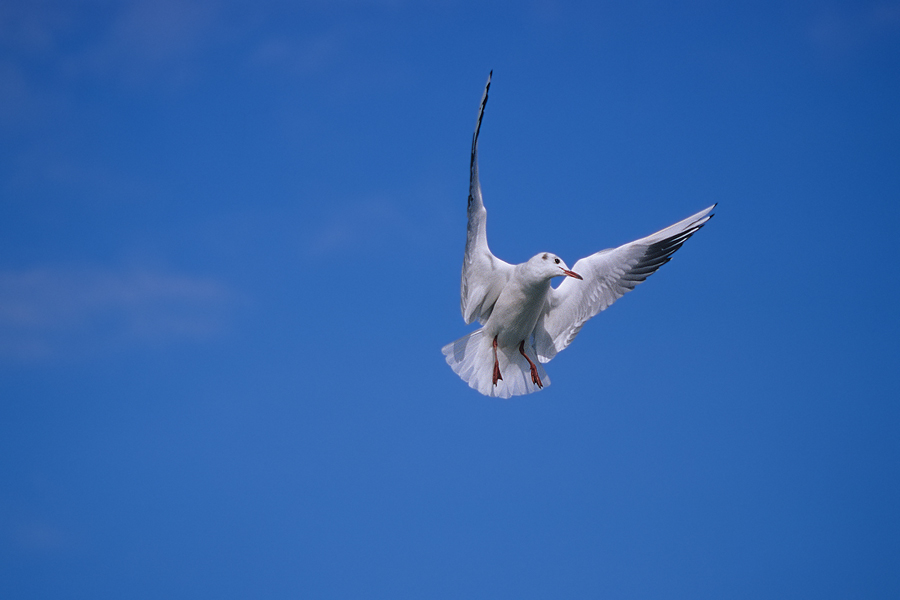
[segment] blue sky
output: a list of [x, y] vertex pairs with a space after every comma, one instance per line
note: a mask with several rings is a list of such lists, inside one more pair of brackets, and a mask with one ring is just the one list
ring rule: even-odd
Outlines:
[[[900, 387], [894, 244], [900, 222], [900, 2], [470, 2], [344, 1], [276, 2], [43, 0], [0, 4], [0, 592], [4, 598], [672, 598], [896, 598], [900, 593]], [[469, 143], [483, 86], [489, 70], [495, 73], [481, 137], [481, 171], [492, 251], [512, 263], [549, 250], [568, 261], [641, 237], [718, 202], [717, 216], [652, 278], [593, 320], [547, 368], [554, 384], [540, 393], [503, 402], [474, 394], [445, 365], [439, 348], [469, 331], [459, 314], [459, 273], [464, 242]]]

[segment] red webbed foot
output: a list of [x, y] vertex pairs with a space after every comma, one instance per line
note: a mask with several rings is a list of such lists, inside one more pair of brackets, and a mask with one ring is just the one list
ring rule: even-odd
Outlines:
[[492, 382], [495, 387], [498, 381], [503, 379], [499, 367], [499, 363], [497, 357], [497, 348], [498, 344], [497, 340], [497, 336], [495, 336], [493, 342], [494, 364], [493, 371]]
[[523, 357], [525, 357], [528, 362], [530, 366], [531, 377], [534, 384], [536, 384], [541, 390], [543, 386], [541, 379], [538, 374], [536, 366], [527, 355], [524, 350], [524, 341], [520, 341], [519, 350]]

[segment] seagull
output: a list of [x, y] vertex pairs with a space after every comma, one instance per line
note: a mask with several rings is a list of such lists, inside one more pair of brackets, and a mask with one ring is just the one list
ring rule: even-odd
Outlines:
[[[446, 361], [455, 373], [472, 388], [487, 396], [505, 398], [533, 393], [551, 384], [543, 366], [572, 342], [586, 322], [635, 287], [671, 259], [674, 252], [712, 217], [715, 204], [661, 231], [613, 249], [603, 250], [577, 261], [571, 270], [555, 253], [543, 252], [518, 265], [512, 265], [494, 256], [488, 246], [486, 235], [486, 212], [479, 183], [477, 155], [479, 133], [491, 82], [492, 71], [488, 78], [481, 101], [471, 147], [467, 235], [461, 281], [461, 311], [466, 325], [477, 320], [483, 327], [441, 348]], [[565, 278], [557, 288], [551, 287], [551, 281], [557, 277]]]

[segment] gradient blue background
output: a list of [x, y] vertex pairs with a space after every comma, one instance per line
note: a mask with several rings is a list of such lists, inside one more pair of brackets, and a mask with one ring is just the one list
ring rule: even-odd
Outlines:
[[[278, 2], [44, 0], [0, 3], [0, 590], [2, 598], [900, 598], [900, 430], [896, 248], [900, 207], [900, 2], [584, 2], [340, 1]], [[472, 393], [445, 365], [439, 348], [469, 331], [458, 312], [470, 138], [488, 70], [495, 76], [482, 132], [481, 168], [492, 250], [512, 263], [549, 250], [569, 261], [641, 237], [719, 201], [717, 216], [648, 281], [587, 325], [574, 344], [547, 366], [554, 384], [541, 393], [501, 402]]]

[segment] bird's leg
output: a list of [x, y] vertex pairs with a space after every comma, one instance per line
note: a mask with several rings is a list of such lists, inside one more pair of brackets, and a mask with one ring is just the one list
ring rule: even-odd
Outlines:
[[493, 346], [494, 362], [493, 375], [492, 379], [493, 381], [493, 385], [496, 386], [498, 380], [503, 380], [502, 376], [500, 372], [498, 359], [497, 356], [497, 346], [498, 348], [497, 336], [495, 336], [493, 340]]
[[525, 357], [528, 362], [530, 366], [532, 381], [540, 388], [544, 387], [539, 376], [535, 365], [527, 355], [524, 350], [524, 341], [520, 341], [519, 350], [523, 357]]

